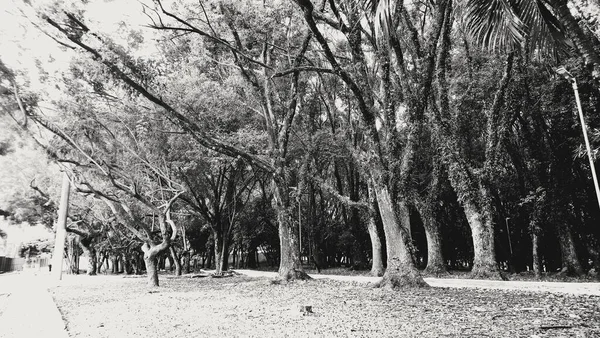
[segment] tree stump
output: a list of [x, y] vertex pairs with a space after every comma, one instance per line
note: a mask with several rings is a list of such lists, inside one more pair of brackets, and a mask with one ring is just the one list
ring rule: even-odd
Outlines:
[[313, 313], [312, 308], [312, 306], [302, 305], [300, 306], [299, 307], [299, 311], [305, 316]]

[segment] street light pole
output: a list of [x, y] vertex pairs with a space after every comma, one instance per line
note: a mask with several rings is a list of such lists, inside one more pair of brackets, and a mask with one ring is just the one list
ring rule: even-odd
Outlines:
[[66, 173], [63, 173], [63, 178], [61, 196], [59, 207], [55, 244], [53, 255], [53, 263], [54, 271], [52, 271], [53, 276], [58, 280], [62, 280], [62, 271], [66, 230], [66, 222], [68, 214], [70, 186], [70, 181]]
[[596, 194], [597, 200], [600, 208], [600, 190], [597, 177], [594, 163], [593, 159], [590, 145], [587, 133], [587, 127], [584, 118], [576, 80], [564, 67], [560, 67], [555, 71], [560, 75], [561, 75], [566, 79], [571, 82], [574, 91], [578, 112], [586, 147], [592, 175]]

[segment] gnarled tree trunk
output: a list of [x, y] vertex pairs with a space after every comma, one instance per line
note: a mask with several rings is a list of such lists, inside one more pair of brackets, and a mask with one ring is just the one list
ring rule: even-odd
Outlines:
[[147, 274], [147, 286], [152, 287], [158, 287], [159, 285], [158, 274], [158, 270], [157, 253], [152, 252], [148, 251], [144, 253], [144, 262]]
[[396, 215], [394, 211], [394, 205], [387, 187], [381, 184], [375, 182], [373, 186], [383, 224], [386, 239], [387, 257], [387, 268], [382, 280], [381, 285], [391, 287], [428, 287], [414, 264], [411, 252], [411, 245], [410, 240], [406, 231], [399, 223]]

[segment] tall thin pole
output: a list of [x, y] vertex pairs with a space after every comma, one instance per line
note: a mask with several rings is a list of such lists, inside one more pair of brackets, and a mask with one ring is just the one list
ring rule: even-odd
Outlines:
[[587, 127], [584, 118], [582, 108], [578, 91], [578, 87], [575, 79], [573, 78], [571, 82], [575, 95], [579, 116], [581, 124], [589, 161], [592, 175], [596, 194], [597, 200], [600, 208], [600, 190], [597, 177], [594, 163], [593, 159], [590, 145], [587, 133]]
[[66, 173], [63, 173], [63, 178], [61, 196], [58, 214], [58, 218], [54, 251], [53, 254], [53, 263], [54, 269], [53, 274], [58, 280], [62, 280], [62, 272], [64, 251], [66, 232], [66, 222], [68, 214], [70, 187], [70, 182]]
[[298, 199], [298, 213], [299, 229], [299, 249], [300, 261], [302, 261], [302, 242], [301, 223], [301, 199]]

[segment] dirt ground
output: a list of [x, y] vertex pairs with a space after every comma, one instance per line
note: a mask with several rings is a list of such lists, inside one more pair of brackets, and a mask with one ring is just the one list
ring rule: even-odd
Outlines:
[[[81, 276], [74, 282], [51, 288], [51, 293], [64, 318], [70, 337], [511, 337], [600, 337], [600, 297], [591, 295], [575, 295], [520, 291], [443, 288], [413, 289], [394, 291], [374, 288], [364, 283], [321, 279], [280, 285], [271, 283], [271, 279], [240, 276], [225, 278], [198, 278], [161, 276], [161, 287], [157, 289], [145, 288], [145, 278], [131, 278], [96, 276], [98, 278]], [[300, 312], [300, 306], [312, 306], [313, 314]]]

